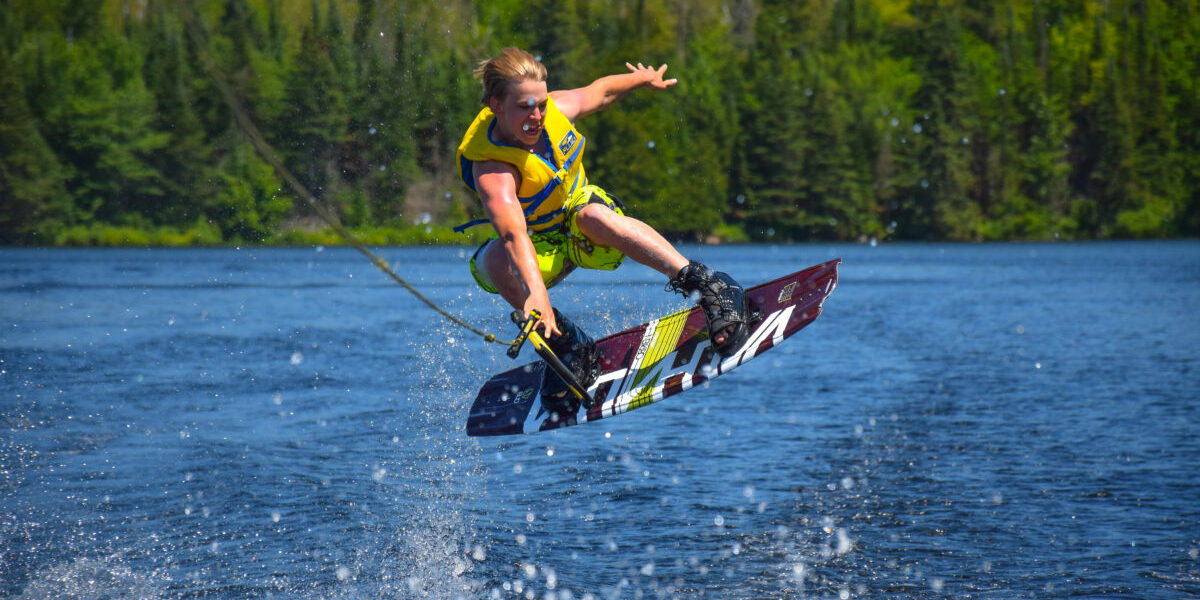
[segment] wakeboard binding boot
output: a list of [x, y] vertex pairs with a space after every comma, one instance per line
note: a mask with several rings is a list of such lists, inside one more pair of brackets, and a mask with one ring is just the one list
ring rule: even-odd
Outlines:
[[[752, 320], [742, 287], [726, 273], [712, 270], [701, 263], [693, 260], [668, 282], [665, 290], [677, 292], [687, 297], [698, 296], [698, 303], [704, 312], [712, 346], [724, 357], [728, 357], [745, 343], [749, 335]], [[720, 344], [716, 344], [716, 337], [720, 332], [725, 332], [725, 338]]]
[[[600, 376], [600, 354], [595, 341], [557, 309], [553, 309], [558, 328], [563, 333], [546, 338], [546, 343], [563, 364], [569, 369], [579, 383], [586, 389]], [[552, 413], [572, 417], [578, 411], [581, 401], [570, 389], [568, 384], [553, 370], [547, 369], [541, 389], [541, 401], [544, 408]]]

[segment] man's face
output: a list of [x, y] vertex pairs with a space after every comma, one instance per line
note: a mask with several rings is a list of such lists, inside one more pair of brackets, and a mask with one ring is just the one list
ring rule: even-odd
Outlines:
[[525, 81], [508, 85], [507, 94], [502, 98], [491, 98], [490, 106], [498, 118], [498, 126], [503, 136], [509, 141], [515, 141], [524, 146], [530, 146], [536, 143], [542, 131], [548, 97], [547, 84], [543, 81]]

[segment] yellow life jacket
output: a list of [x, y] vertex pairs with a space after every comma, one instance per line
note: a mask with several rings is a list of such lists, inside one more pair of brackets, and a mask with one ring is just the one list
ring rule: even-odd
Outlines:
[[[488, 107], [483, 108], [468, 129], [457, 150], [457, 157], [463, 182], [476, 193], [473, 171], [473, 163], [492, 160], [512, 164], [520, 174], [520, 183], [517, 195], [524, 213], [528, 229], [533, 232], [545, 232], [557, 229], [564, 219], [563, 208], [575, 190], [588, 184], [581, 160], [585, 144], [584, 136], [576, 130], [571, 122], [557, 107], [553, 99], [548, 97], [542, 135], [544, 140], [548, 140], [552, 155], [552, 162], [530, 151], [505, 144], [498, 139], [494, 131], [496, 124], [495, 113]], [[487, 218], [457, 226], [455, 230], [460, 232], [475, 225], [490, 222]]]

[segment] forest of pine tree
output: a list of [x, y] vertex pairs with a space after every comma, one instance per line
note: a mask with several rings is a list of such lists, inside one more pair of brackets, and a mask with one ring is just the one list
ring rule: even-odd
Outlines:
[[636, 92], [608, 111], [581, 119], [589, 178], [621, 198], [632, 213], [676, 239], [741, 241], [878, 240], [1007, 240], [1157, 238], [1200, 235], [1200, 11], [1188, 0], [444, 0], [7, 0], [0, 4], [0, 245], [163, 245], [332, 243], [336, 240], [251, 144], [202, 63], [210, 55], [254, 122], [300, 182], [370, 244], [466, 241], [448, 227], [481, 214], [478, 202], [457, 179], [454, 151], [480, 104], [472, 66], [510, 44], [529, 50], [547, 65], [551, 90], [581, 86], [632, 63], [665, 64], [680, 83], [665, 93]]

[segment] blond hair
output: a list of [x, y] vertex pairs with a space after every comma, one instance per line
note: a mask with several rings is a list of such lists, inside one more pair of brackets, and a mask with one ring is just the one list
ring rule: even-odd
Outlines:
[[546, 81], [547, 73], [545, 66], [529, 53], [515, 47], [508, 47], [503, 49], [499, 55], [481, 62], [473, 73], [475, 77], [481, 79], [484, 91], [481, 103], [487, 106], [492, 98], [504, 98], [509, 84], [527, 81]]

